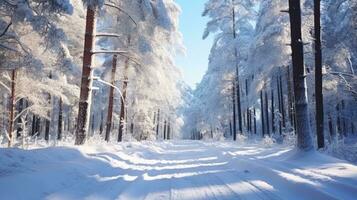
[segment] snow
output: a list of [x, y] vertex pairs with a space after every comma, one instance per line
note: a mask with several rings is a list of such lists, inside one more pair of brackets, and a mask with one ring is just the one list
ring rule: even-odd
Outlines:
[[29, 150], [14, 149], [0, 149], [0, 189], [1, 199], [46, 199], [50, 200], [93, 199], [193, 199], [318, 199], [324, 200], [331, 199], [354, 199], [357, 192], [357, 166], [341, 160], [316, 152], [301, 152], [290, 146], [282, 145], [265, 145], [261, 143], [241, 144], [230, 142], [175, 141], [165, 142], [148, 142], [128, 142], [120, 144], [89, 144], [79, 147], [72, 146], [43, 148], [33, 147]]

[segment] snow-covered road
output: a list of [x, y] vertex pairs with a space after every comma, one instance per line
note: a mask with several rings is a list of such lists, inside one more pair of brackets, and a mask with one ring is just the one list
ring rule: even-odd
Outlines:
[[336, 199], [353, 200], [357, 199], [357, 167], [340, 160], [314, 152], [306, 153], [297, 152], [290, 147], [281, 146], [270, 148], [255, 144], [245, 145], [227, 142], [208, 143], [196, 141], [176, 141], [174, 142], [160, 142], [128, 143], [103, 147], [99, 145], [76, 148], [60, 147], [26, 151], [15, 149], [0, 149], [0, 199], [12, 200], [45, 199], [74, 199], [121, 199], [125, 200], [136, 199], [160, 199], [164, 200], [173, 199], [200, 199], [204, 200], [213, 199], [309, 199], [320, 200]]

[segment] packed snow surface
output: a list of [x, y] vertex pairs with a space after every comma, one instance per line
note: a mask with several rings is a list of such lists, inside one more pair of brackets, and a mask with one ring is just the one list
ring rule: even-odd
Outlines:
[[117, 145], [113, 144], [103, 145], [89, 145], [81, 147], [56, 147], [27, 150], [13, 149], [0, 149], [0, 189], [1, 199], [12, 200], [38, 199], [63, 200], [94, 199], [98, 200], [115, 199], [129, 200], [134, 199], [164, 199], [200, 199], [204, 200], [213, 199], [306, 199], [323, 200], [334, 199], [355, 200], [357, 196], [357, 166], [348, 163], [316, 152], [305, 153], [296, 151], [293, 147], [281, 146], [268, 147], [261, 144], [243, 144], [223, 142], [173, 141], [171, 142], [149, 142], [139, 143], [133, 142]]

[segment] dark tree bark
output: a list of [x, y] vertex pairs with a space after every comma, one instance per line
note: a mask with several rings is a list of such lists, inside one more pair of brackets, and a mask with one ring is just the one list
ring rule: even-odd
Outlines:
[[274, 97], [274, 91], [275, 90], [271, 89], [271, 117], [272, 133], [274, 134], [276, 130], [275, 123], [275, 112]]
[[63, 105], [62, 98], [60, 98], [59, 103], [59, 109], [58, 124], [58, 129], [57, 140], [61, 140], [62, 138], [62, 133], [63, 127], [62, 129], [63, 123]]
[[167, 129], [166, 131], [167, 127], [167, 122], [165, 119], [164, 124], [164, 137], [163, 135], [165, 141], [167, 138], [166, 137], [166, 133]]
[[9, 108], [10, 113], [9, 114], [9, 121], [8, 134], [9, 136], [8, 147], [11, 147], [12, 145], [13, 134], [14, 124], [14, 114], [16, 98], [16, 94], [15, 93], [17, 73], [16, 69], [14, 69], [12, 70], [11, 79], [11, 94]]
[[294, 89], [296, 118], [297, 136], [297, 145], [299, 149], [308, 150], [313, 148], [311, 136], [311, 130], [309, 116], [308, 102], [306, 80], [306, 70], [304, 64], [304, 59], [303, 44], [301, 30], [301, 15], [300, 0], [289, 0], [289, 12], [290, 16], [291, 36], [292, 61], [293, 67], [293, 71]]
[[[282, 116], [282, 110], [281, 97], [280, 99], [281, 94], [280, 85], [279, 79], [277, 76], [277, 84], [278, 98], [278, 102], [279, 112]], [[279, 117], [279, 134], [282, 135], [282, 117]]]
[[[236, 46], [234, 49], [235, 62], [236, 74], [236, 81], [235, 85], [237, 98], [236, 97], [237, 102], [238, 120], [238, 126], [240, 134], [243, 134], [242, 115], [241, 103], [240, 88], [239, 74], [238, 57], [238, 51]], [[235, 41], [237, 36], [236, 27], [236, 12], [234, 8], [235, 1], [233, 0], [232, 1], [232, 24], [233, 34], [233, 38]], [[234, 136], [234, 140], [236, 140], [236, 131], [235, 129], [233, 136]], [[235, 123], [237, 122], [233, 122], [233, 124]]]
[[34, 136], [35, 135], [35, 131], [36, 119], [36, 115], [33, 114], [32, 119], [32, 124], [31, 128], [32, 126], [31, 131], [31, 136]]
[[329, 115], [328, 120], [329, 127], [330, 137], [332, 140], [334, 139], [336, 135], [335, 130], [334, 128], [332, 119], [331, 115]]
[[[17, 138], [21, 136], [23, 130], [21, 125], [19, 125], [21, 122], [21, 118], [20, 116], [17, 120], [16, 125], [17, 126], [16, 135]], [[22, 112], [24, 108], [23, 106], [24, 102], [23, 98], [21, 98], [18, 103], [17, 109], [17, 113], [21, 113]], [[15, 124], [14, 125], [15, 127]]]
[[104, 112], [102, 109], [101, 114], [101, 118], [99, 130], [100, 132], [99, 131], [100, 135], [102, 135], [103, 131], [103, 123], [104, 119], [103, 112]]
[[158, 112], [157, 117], [157, 121], [156, 124], [157, 122], [156, 127], [156, 135], [158, 139], [159, 133], [160, 119], [160, 109], [158, 109], [158, 110], [157, 114]]
[[235, 100], [236, 95], [235, 93], [236, 91], [235, 86], [235, 82], [233, 82], [232, 93], [232, 101], [233, 109], [232, 107], [233, 111], [232, 113], [233, 115], [233, 140], [236, 141], [237, 134], [236, 121], [237, 121], [236, 118], [236, 98]]
[[261, 110], [261, 114], [262, 130], [262, 134], [264, 138], [265, 135], [265, 121], [264, 106], [263, 91], [262, 89], [260, 92], [260, 98]]
[[[109, 142], [110, 140], [110, 136], [112, 125], [113, 103], [114, 105], [114, 87], [110, 87], [109, 92], [109, 98], [107, 114], [106, 126], [105, 141]], [[113, 58], [112, 63], [111, 82], [112, 85], [115, 85], [115, 78], [117, 63], [117, 55], [114, 55]]]
[[336, 107], [337, 115], [337, 127], [338, 133], [341, 138], [343, 137], [342, 131], [341, 118], [341, 110], [340, 103], [338, 103]]
[[168, 124], [167, 135], [167, 139], [170, 140], [171, 138], [171, 134], [170, 136], [171, 132], [171, 123], [169, 119]]
[[92, 84], [92, 65], [93, 55], [92, 51], [94, 47], [95, 43], [95, 36], [96, 16], [96, 12], [97, 8], [94, 6], [88, 6], [87, 9], [86, 21], [85, 38], [84, 44], [83, 63], [82, 76], [80, 94], [78, 117], [75, 144], [80, 145], [84, 144], [85, 142], [89, 127], [90, 109], [90, 103], [92, 92], [91, 88]]
[[269, 107], [268, 98], [268, 94], [266, 90], [265, 93], [265, 109], [266, 125], [267, 133], [270, 137], [270, 127], [269, 123], [270, 125], [269, 118]]
[[[45, 139], [48, 143], [49, 140], [50, 134], [50, 121], [51, 120], [47, 119], [45, 121]], [[51, 96], [52, 95], [48, 94], [48, 104], [51, 104]], [[47, 117], [51, 118], [51, 113], [50, 111], [46, 114], [48, 115]], [[52, 79], [52, 72], [50, 72], [49, 77], [49, 79]]]
[[[239, 70], [237, 66], [236, 68], [236, 81], [237, 87], [236, 85], [237, 89], [236, 87], [237, 95], [236, 93], [237, 97], [237, 105], [238, 117], [239, 133], [242, 134], [243, 134], [243, 127], [242, 122], [243, 124], [242, 113], [241, 103], [240, 88], [239, 73], [238, 69]], [[237, 55], [237, 52], [236, 53]]]
[[314, 0], [314, 22], [315, 44], [315, 89], [316, 111], [316, 129], [318, 148], [324, 148], [324, 118], [323, 97], [323, 90], [322, 67], [322, 61], [321, 38], [321, 21], [320, 23], [321, 15], [320, 6], [321, 0]]
[[232, 126], [232, 122], [230, 120], [229, 124], [230, 136], [234, 135], [233, 134]]
[[91, 129], [92, 133], [91, 131], [92, 135], [92, 137], [95, 133], [95, 116], [93, 112], [92, 116], [91, 125], [92, 125]]
[[130, 133], [133, 134], [134, 132], [134, 123], [131, 123], [130, 129]]
[[291, 74], [290, 66], [287, 66], [287, 74], [288, 92], [288, 99], [289, 103], [288, 107], [289, 111], [290, 125], [296, 130], [295, 113], [295, 108], [294, 104], [295, 100], [294, 99], [293, 88], [292, 84], [293, 85], [292, 81]]
[[253, 110], [254, 114], [254, 134], [257, 134], [257, 130], [256, 117], [256, 109], [254, 106], [254, 112]]
[[245, 79], [245, 91], [247, 97], [248, 95], [248, 79]]
[[286, 120], [285, 113], [286, 115], [285, 106], [284, 99], [283, 90], [283, 86], [282, 88], [283, 83], [281, 73], [279, 77], [279, 81], [280, 85], [279, 83], [280, 91], [280, 97], [279, 97], [281, 102], [282, 120], [282, 125], [285, 129], [286, 127]]

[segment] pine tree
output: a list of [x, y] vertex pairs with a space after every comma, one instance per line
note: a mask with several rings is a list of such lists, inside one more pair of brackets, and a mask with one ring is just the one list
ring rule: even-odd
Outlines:
[[311, 130], [309, 117], [308, 100], [307, 94], [306, 75], [306, 70], [304, 64], [304, 60], [303, 45], [301, 29], [301, 17], [300, 0], [289, 0], [289, 6], [291, 38], [292, 59], [293, 69], [294, 90], [295, 100], [296, 124], [297, 141], [297, 145], [299, 149], [306, 150], [313, 148], [311, 137]]
[[315, 90], [316, 112], [316, 126], [317, 144], [319, 149], [324, 147], [324, 117], [323, 96], [323, 90], [322, 67], [322, 61], [321, 38], [321, 31], [320, 14], [321, 16], [320, 6], [321, 0], [314, 0], [314, 22], [315, 44]]

